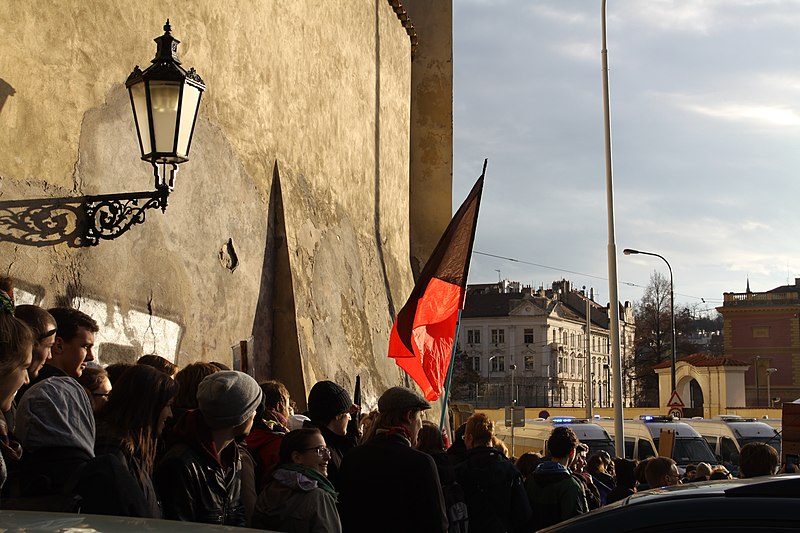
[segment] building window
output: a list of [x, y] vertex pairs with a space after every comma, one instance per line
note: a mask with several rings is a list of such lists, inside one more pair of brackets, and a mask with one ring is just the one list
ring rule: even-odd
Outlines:
[[559, 356], [558, 361], [558, 372], [559, 374], [563, 372], [564, 370], [564, 361], [563, 357]]
[[491, 369], [492, 372], [504, 372], [505, 368], [504, 361], [504, 356], [497, 356], [492, 360]]
[[568, 334], [565, 330], [562, 334], [562, 344], [567, 345], [568, 343]]
[[555, 343], [557, 342], [557, 334], [555, 328], [552, 332], [552, 342]]
[[527, 344], [531, 344], [534, 342], [534, 338], [533, 329], [531, 328], [527, 328], [525, 329], [524, 330], [524, 342]]
[[504, 344], [505, 342], [504, 329], [492, 329], [491, 332], [492, 343], [497, 344]]
[[467, 344], [480, 344], [481, 340], [480, 335], [480, 330], [475, 330], [469, 329], [471, 330], [467, 330]]
[[480, 357], [478, 356], [474, 356], [476, 357], [471, 357], [471, 366], [472, 370], [477, 372], [480, 373]]
[[535, 369], [535, 356], [530, 355], [526, 355], [524, 358], [524, 370], [529, 371], [531, 371]]

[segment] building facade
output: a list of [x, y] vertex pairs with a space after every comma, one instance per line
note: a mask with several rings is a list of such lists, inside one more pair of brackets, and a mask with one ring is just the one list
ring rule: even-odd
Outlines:
[[[518, 405], [547, 407], [552, 406], [584, 407], [589, 401], [594, 406], [610, 406], [613, 395], [610, 385], [610, 345], [608, 309], [593, 300], [593, 295], [572, 289], [570, 282], [564, 280], [553, 283], [550, 289], [525, 287], [515, 282], [503, 281], [497, 284], [470, 285], [461, 319], [458, 342], [459, 352], [477, 377], [469, 387], [467, 400], [483, 406], [511, 405], [513, 395]], [[632, 358], [635, 327], [631, 305], [627, 302], [620, 308], [621, 350], [624, 361]], [[631, 383], [624, 383], [622, 395], [631, 398]], [[587, 304], [591, 321], [587, 330]]]
[[765, 292], [754, 292], [749, 289], [742, 293], [724, 292], [723, 306], [717, 308], [723, 317], [725, 355], [750, 364], [745, 376], [746, 401], [748, 406], [770, 407], [787, 401], [791, 402], [800, 397], [800, 278], [796, 278], [793, 285], [780, 286]]

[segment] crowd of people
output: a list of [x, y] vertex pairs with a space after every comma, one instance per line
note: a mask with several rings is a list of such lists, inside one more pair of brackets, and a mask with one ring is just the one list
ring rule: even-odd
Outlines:
[[[683, 481], [674, 460], [660, 456], [639, 462], [590, 451], [567, 426], [556, 426], [547, 441], [547, 456], [531, 452], [514, 459], [495, 434], [493, 420], [477, 412], [454, 432], [452, 445], [438, 425], [424, 419], [430, 404], [415, 391], [392, 386], [380, 396], [376, 411], [364, 414], [343, 386], [331, 381], [316, 382], [306, 399], [307, 413], [296, 413], [288, 389], [279, 381], [256, 382], [251, 376], [216, 363], [196, 362], [180, 368], [158, 355], [145, 355], [134, 364], [95, 365], [93, 352], [98, 323], [77, 309], [59, 307], [47, 310], [33, 305], [14, 305], [12, 287], [0, 283], [0, 432], [0, 508], [88, 513], [178, 520], [292, 532], [386, 531], [453, 532], [530, 532], [631, 496], [636, 490], [731, 476], [726, 470], [702, 464], [687, 468]], [[741, 474], [746, 477], [775, 474], [779, 456], [769, 445], [753, 443], [741, 449]]]

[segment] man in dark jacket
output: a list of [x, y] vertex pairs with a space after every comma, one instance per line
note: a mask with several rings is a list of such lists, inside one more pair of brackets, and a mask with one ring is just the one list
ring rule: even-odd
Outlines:
[[444, 533], [448, 527], [443, 496], [435, 463], [429, 455], [413, 448], [422, 424], [423, 411], [430, 408], [430, 404], [413, 391], [400, 387], [394, 387], [387, 390], [378, 401], [379, 414], [375, 435], [366, 443], [353, 449], [344, 457], [339, 474], [340, 510], [343, 531], [352, 533], [380, 531], [384, 533]]
[[162, 502], [164, 517], [168, 519], [238, 526], [246, 526], [245, 510], [242, 501], [242, 464], [235, 438], [249, 434], [262, 394], [256, 381], [244, 373], [233, 371], [222, 371], [206, 377], [199, 385], [197, 395], [199, 410], [189, 410], [173, 429], [171, 445], [154, 471], [154, 481]]
[[469, 530], [488, 533], [525, 532], [530, 531], [531, 509], [524, 488], [520, 472], [500, 451], [492, 447], [492, 439], [494, 431], [493, 423], [484, 413], [476, 413], [467, 420], [464, 439], [467, 450], [465, 460], [456, 467], [456, 479], [465, 492], [469, 519]]
[[304, 423], [304, 427], [315, 427], [320, 430], [330, 452], [330, 461], [328, 465], [328, 480], [338, 489], [339, 471], [343, 456], [358, 444], [358, 422], [355, 417], [361, 407], [354, 405], [348, 392], [338, 384], [331, 381], [320, 381], [315, 384], [309, 393], [308, 402], [308, 414], [311, 420]]
[[534, 472], [526, 481], [526, 488], [534, 514], [537, 530], [587, 512], [587, 504], [582, 485], [572, 475], [568, 467], [574, 458], [578, 440], [574, 432], [566, 426], [556, 426], [548, 440], [548, 448], [552, 460], [541, 463]]

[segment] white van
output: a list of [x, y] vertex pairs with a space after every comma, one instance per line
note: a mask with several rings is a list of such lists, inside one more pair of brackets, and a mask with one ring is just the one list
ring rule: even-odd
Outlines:
[[[713, 465], [717, 463], [706, 442], [697, 431], [687, 424], [669, 416], [641, 415], [638, 420], [628, 419], [624, 420], [624, 428], [625, 454], [626, 458], [641, 460], [657, 455], [661, 429], [669, 429], [675, 431], [675, 443], [673, 449], [672, 459], [677, 463], [681, 471], [686, 465], [704, 462]], [[609, 418], [595, 420], [600, 425], [606, 429], [613, 438], [614, 434], [614, 421]]]
[[[527, 452], [536, 452], [547, 455], [546, 443], [554, 427], [561, 425], [566, 425], [574, 431], [578, 439], [589, 447], [589, 454], [602, 450], [606, 451], [614, 457], [614, 442], [606, 431], [591, 420], [569, 417], [553, 417], [547, 420], [540, 419], [532, 420], [526, 420], [526, 426], [514, 428], [514, 452], [517, 457]], [[496, 430], [497, 436], [504, 441], [507, 447], [511, 450], [511, 427], [497, 425]]]
[[774, 428], [758, 419], [727, 415], [709, 419], [695, 418], [682, 420], [694, 428], [706, 441], [712, 452], [734, 475], [738, 475], [739, 453], [742, 447], [751, 442], [763, 442], [771, 445], [777, 450], [780, 457], [781, 447], [781, 436]]

